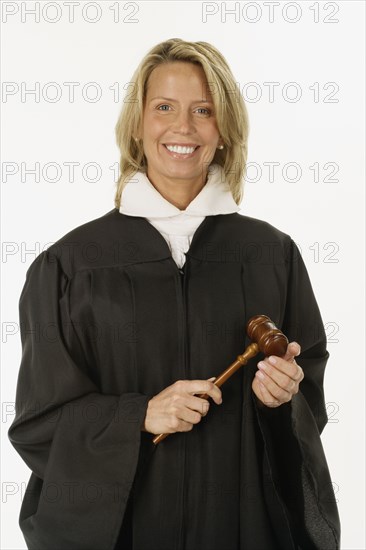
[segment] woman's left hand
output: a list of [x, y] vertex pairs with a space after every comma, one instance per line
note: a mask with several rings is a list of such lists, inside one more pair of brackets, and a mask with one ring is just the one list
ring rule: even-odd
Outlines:
[[266, 357], [258, 363], [258, 369], [252, 383], [252, 387], [253, 391], [260, 402], [269, 407], [275, 408], [291, 400], [293, 396], [299, 391], [299, 385], [304, 377], [303, 369], [295, 362], [295, 357], [299, 355], [301, 351], [300, 345], [296, 342], [291, 342], [287, 348], [286, 354], [282, 357], [272, 356]]

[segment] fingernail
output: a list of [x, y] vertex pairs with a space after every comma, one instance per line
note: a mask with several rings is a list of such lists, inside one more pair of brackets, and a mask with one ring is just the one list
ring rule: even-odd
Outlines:
[[257, 365], [259, 369], [266, 370], [267, 367], [264, 362], [260, 361], [262, 362], [257, 363], [259, 364]]
[[268, 360], [269, 360], [269, 361], [272, 365], [276, 365], [277, 361], [277, 359], [275, 357], [271, 356], [270, 356]]
[[257, 377], [261, 379], [264, 379], [264, 375], [261, 371], [257, 371], [256, 374]]

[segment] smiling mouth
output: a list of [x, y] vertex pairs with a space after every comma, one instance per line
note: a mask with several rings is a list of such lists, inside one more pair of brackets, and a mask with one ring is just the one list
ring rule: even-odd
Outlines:
[[167, 152], [172, 156], [176, 158], [188, 158], [194, 155], [194, 154], [200, 146], [187, 146], [169, 145], [163, 144]]

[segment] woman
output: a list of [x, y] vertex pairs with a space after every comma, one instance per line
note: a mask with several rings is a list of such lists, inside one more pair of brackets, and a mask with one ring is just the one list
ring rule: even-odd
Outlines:
[[[181, 549], [234, 550], [339, 549], [339, 522], [329, 474], [319, 435], [327, 422], [322, 383], [327, 357], [325, 332], [305, 266], [292, 239], [267, 223], [238, 214], [247, 150], [248, 123], [246, 109], [226, 60], [211, 44], [172, 39], [155, 46], [142, 61], [132, 79], [132, 93], [127, 95], [116, 129], [121, 155], [121, 171], [113, 211], [70, 232], [38, 257], [29, 268], [20, 301], [23, 353], [18, 382], [16, 417], [9, 431], [10, 440], [32, 471], [20, 515], [20, 524], [29, 549], [111, 550], [116, 549], [150, 550]], [[259, 355], [228, 380], [221, 390], [212, 382], [246, 347], [245, 326], [248, 319], [257, 314], [267, 314], [290, 339], [284, 357]], [[155, 446], [151, 440], [159, 433], [173, 434]], [[212, 401], [198, 397], [207, 391]]]

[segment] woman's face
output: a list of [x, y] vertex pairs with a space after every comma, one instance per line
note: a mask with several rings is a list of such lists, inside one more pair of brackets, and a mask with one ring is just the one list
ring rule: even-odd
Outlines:
[[[160, 65], [154, 69], [149, 77], [144, 107], [142, 136], [144, 151], [147, 161], [147, 173], [150, 180], [154, 184], [175, 182], [182, 183], [201, 184], [205, 182], [208, 168], [213, 159], [216, 149], [222, 142], [220, 138], [214, 111], [214, 106], [203, 69], [199, 66], [185, 62], [176, 62]], [[190, 147], [182, 150], [181, 147]]]

